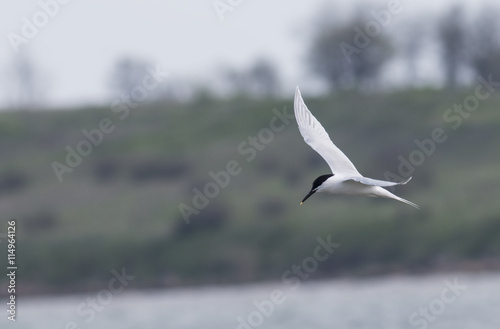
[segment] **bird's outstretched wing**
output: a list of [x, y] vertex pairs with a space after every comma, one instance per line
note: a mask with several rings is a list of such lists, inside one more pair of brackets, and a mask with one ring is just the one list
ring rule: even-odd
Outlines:
[[351, 161], [347, 157], [331, 140], [328, 134], [318, 120], [314, 117], [305, 104], [302, 98], [299, 88], [297, 86], [294, 101], [294, 109], [296, 120], [298, 124], [299, 130], [305, 141], [312, 148], [323, 157], [331, 169], [332, 173], [353, 176], [361, 176]]
[[399, 182], [395, 182], [379, 180], [369, 178], [360, 176], [355, 176], [357, 177], [349, 177], [344, 180], [347, 181], [352, 181], [360, 183], [365, 185], [374, 186], [387, 187], [399, 185], [403, 185], [410, 181], [411, 177], [403, 181]]
[[[403, 181], [399, 182], [392, 182], [379, 180], [363, 177], [349, 177], [345, 179], [344, 183], [359, 185], [365, 185], [379, 187], [388, 187], [398, 185], [403, 185], [410, 181], [411, 177]], [[399, 197], [395, 195], [384, 189], [379, 189], [385, 192], [381, 195], [379, 194], [378, 196], [395, 199], [399, 201], [407, 204], [417, 209], [421, 209], [418, 205], [405, 199]]]

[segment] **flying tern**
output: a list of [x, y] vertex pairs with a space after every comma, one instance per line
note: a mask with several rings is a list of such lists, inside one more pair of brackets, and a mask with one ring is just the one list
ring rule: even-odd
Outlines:
[[372, 197], [380, 197], [394, 199], [412, 206], [419, 209], [418, 205], [395, 195], [383, 188], [399, 185], [403, 185], [410, 181], [411, 177], [401, 182], [395, 182], [379, 180], [363, 177], [357, 170], [353, 164], [345, 154], [332, 142], [328, 134], [321, 124], [312, 114], [307, 107], [302, 98], [299, 88], [297, 86], [294, 101], [294, 111], [299, 130], [306, 143], [320, 155], [324, 158], [333, 173], [320, 176], [314, 180], [311, 190], [304, 198], [300, 204], [302, 204], [311, 196], [317, 192], [323, 192], [335, 194], [367, 196]]

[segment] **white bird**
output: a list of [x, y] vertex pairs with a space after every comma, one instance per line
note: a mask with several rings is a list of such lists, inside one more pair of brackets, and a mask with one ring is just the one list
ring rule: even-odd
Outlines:
[[383, 188], [398, 185], [403, 185], [410, 181], [411, 177], [401, 182], [393, 182], [373, 179], [362, 176], [349, 159], [331, 140], [328, 134], [320, 123], [312, 114], [308, 109], [302, 98], [299, 88], [297, 86], [294, 101], [294, 110], [296, 119], [300, 132], [306, 143], [324, 158], [331, 170], [332, 174], [323, 175], [314, 180], [311, 191], [304, 198], [300, 204], [302, 204], [312, 195], [316, 192], [324, 192], [336, 194], [368, 196], [373, 197], [380, 197], [394, 199], [412, 206], [419, 209], [419, 206], [409, 201], [395, 195]]

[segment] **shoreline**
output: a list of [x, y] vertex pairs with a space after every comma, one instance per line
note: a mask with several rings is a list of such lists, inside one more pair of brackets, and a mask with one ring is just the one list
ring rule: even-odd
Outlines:
[[[445, 265], [441, 264], [433, 267], [412, 269], [404, 268], [397, 268], [397, 266], [368, 266], [362, 269], [356, 270], [346, 270], [328, 274], [324, 273], [319, 273], [306, 281], [313, 282], [326, 280], [345, 279], [363, 280], [379, 278], [398, 277], [418, 277], [440, 275], [452, 273], [475, 274], [500, 273], [500, 258], [488, 261], [466, 261], [458, 263]], [[148, 291], [162, 289], [190, 289], [204, 287], [222, 287], [257, 284], [276, 283], [280, 281], [269, 278], [264, 278], [260, 280], [231, 280], [219, 281], [209, 280], [202, 282], [195, 282], [183, 281], [177, 278], [159, 278], [156, 280], [152, 280], [148, 282], [139, 282], [126, 288], [131, 291]], [[37, 283], [33, 284], [19, 280], [17, 284], [19, 290], [16, 293], [16, 297], [45, 297], [49, 296], [58, 297], [83, 294], [98, 291], [106, 287], [107, 283], [102, 281], [96, 282], [85, 282], [79, 285], [73, 285], [57, 286]], [[5, 298], [10, 295], [7, 293], [8, 281], [0, 282], [0, 298]]]

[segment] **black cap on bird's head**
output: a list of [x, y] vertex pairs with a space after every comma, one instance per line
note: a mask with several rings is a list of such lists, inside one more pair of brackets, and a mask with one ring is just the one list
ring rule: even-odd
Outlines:
[[315, 193], [322, 184], [329, 178], [335, 175], [331, 174], [327, 174], [325, 175], [319, 176], [319, 177], [315, 179], [312, 185], [312, 187], [310, 191], [304, 198], [300, 204], [303, 204], [311, 195]]

